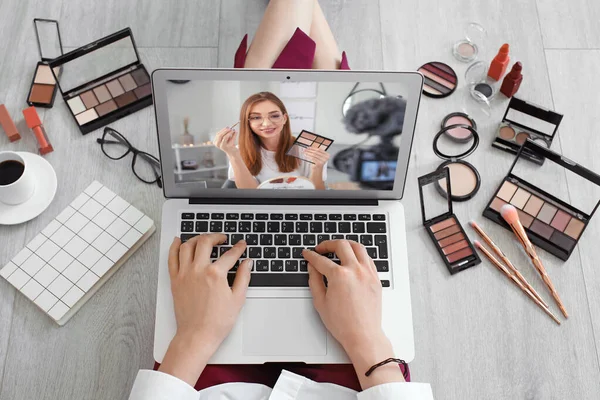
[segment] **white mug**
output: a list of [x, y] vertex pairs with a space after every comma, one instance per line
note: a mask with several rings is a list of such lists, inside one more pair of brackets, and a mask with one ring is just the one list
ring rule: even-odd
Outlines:
[[[35, 181], [31, 170], [27, 165], [25, 161], [21, 156], [14, 152], [8, 151], [0, 152], [0, 164], [9, 161], [14, 161], [22, 164], [24, 168], [22, 173], [14, 182], [6, 184], [1, 184], [7, 182], [8, 176], [0, 177], [6, 179], [0, 179], [0, 202], [10, 205], [18, 205], [30, 199], [34, 193], [35, 189]], [[0, 166], [0, 174], [6, 173]]]

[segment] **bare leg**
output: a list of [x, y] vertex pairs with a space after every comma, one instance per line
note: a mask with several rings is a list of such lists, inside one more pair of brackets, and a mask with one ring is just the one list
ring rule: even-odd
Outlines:
[[316, 42], [316, 49], [312, 67], [314, 69], [337, 69], [340, 67], [341, 59], [341, 53], [338, 48], [336, 41], [330, 28], [326, 20], [322, 10], [317, 0], [315, 0], [315, 4], [309, 36]]
[[248, 51], [245, 63], [245, 68], [271, 68], [296, 29], [299, 28], [305, 32], [310, 32], [316, 3], [315, 0], [271, 0], [268, 5], [266, 10]]

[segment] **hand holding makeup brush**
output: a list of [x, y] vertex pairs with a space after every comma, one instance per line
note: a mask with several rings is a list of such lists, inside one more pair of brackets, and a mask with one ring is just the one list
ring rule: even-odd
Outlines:
[[501, 207], [500, 211], [501, 215], [509, 225], [522, 245], [545, 284], [549, 290], [562, 313], [568, 319], [568, 314], [559, 296], [542, 263], [528, 237], [520, 221], [516, 208], [510, 204], [506, 204]]
[[225, 127], [218, 132], [215, 137], [214, 143], [216, 147], [223, 151], [229, 156], [233, 156], [239, 150], [236, 145], [237, 132], [233, 128]]

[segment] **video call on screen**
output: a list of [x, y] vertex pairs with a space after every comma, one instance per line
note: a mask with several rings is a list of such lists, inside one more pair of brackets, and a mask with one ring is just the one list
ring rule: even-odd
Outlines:
[[208, 81], [194, 80], [181, 83], [167, 82], [167, 100], [175, 185], [193, 185], [210, 189], [280, 189], [347, 190], [393, 190], [407, 102], [406, 91], [400, 82], [302, 82], [246, 81]]

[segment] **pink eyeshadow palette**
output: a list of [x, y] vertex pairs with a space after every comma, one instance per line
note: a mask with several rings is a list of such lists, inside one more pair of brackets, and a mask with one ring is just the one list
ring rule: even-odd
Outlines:
[[458, 82], [457, 76], [454, 70], [447, 64], [440, 62], [429, 62], [420, 67], [417, 71], [424, 75], [424, 79], [423, 94], [429, 97], [436, 98], [443, 98], [452, 94], [456, 89]]
[[480, 260], [464, 230], [452, 210], [452, 202], [451, 197], [441, 198], [437, 193], [436, 185], [443, 181], [450, 193], [449, 169], [447, 167], [418, 178], [423, 220], [423, 224], [451, 275], [481, 263]]
[[334, 140], [303, 130], [298, 136], [295, 141], [286, 154], [300, 159], [310, 163], [312, 163], [304, 154], [304, 150], [310, 147], [315, 148], [319, 148], [325, 151], [330, 147]]
[[[574, 250], [577, 243], [594, 213], [600, 204], [599, 200], [590, 214], [586, 213], [570, 204], [533, 185], [522, 177], [517, 176], [512, 172], [518, 159], [530, 154], [559, 164], [600, 187], [600, 176], [572, 162], [565, 162], [563, 157], [527, 139], [522, 150], [519, 154], [509, 173], [502, 182], [486, 208], [483, 215], [506, 228], [510, 229], [500, 214], [501, 207], [506, 204], [511, 204], [517, 209], [520, 220], [532, 243], [566, 261]], [[591, 196], [594, 190], [589, 190]]]

